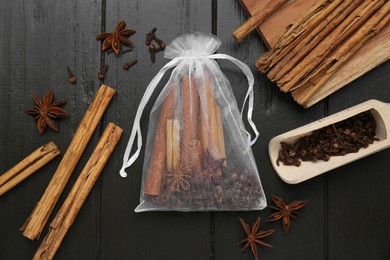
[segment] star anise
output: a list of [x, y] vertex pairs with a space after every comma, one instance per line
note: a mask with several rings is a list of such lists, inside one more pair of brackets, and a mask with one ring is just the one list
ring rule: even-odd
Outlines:
[[66, 103], [65, 101], [59, 100], [53, 102], [53, 95], [54, 95], [52, 91], [48, 91], [42, 100], [36, 96], [34, 96], [34, 100], [35, 104], [34, 109], [29, 110], [25, 111], [37, 119], [37, 125], [39, 133], [42, 134], [44, 131], [47, 125], [54, 130], [58, 132], [58, 127], [54, 119], [61, 116], [66, 116], [67, 112], [59, 107]]
[[181, 165], [177, 170], [168, 171], [166, 174], [167, 178], [168, 178], [167, 183], [170, 190], [173, 191], [188, 190], [190, 186], [190, 183], [186, 180], [191, 178], [191, 174], [187, 174], [192, 170], [191, 167], [186, 167]]
[[124, 21], [120, 21], [122, 22], [119, 22], [114, 32], [106, 32], [98, 34], [96, 37], [99, 40], [104, 40], [102, 46], [102, 51], [106, 51], [112, 48], [116, 54], [119, 54], [120, 48], [120, 43], [121, 43], [128, 46], [132, 46], [133, 43], [127, 38], [136, 32], [133, 30], [128, 29], [124, 30], [125, 25], [126, 27], [126, 22]]
[[295, 200], [290, 203], [287, 206], [281, 198], [271, 195], [272, 200], [273, 200], [277, 207], [273, 206], [268, 206], [271, 208], [277, 210], [277, 212], [271, 215], [267, 220], [268, 221], [275, 221], [280, 219], [283, 218], [283, 224], [284, 232], [287, 233], [289, 229], [290, 223], [290, 217], [296, 219], [296, 215], [298, 215], [297, 210], [301, 208], [307, 204], [309, 202], [306, 200]]
[[268, 247], [272, 247], [272, 245], [263, 241], [259, 240], [272, 234], [274, 231], [273, 229], [264, 231], [260, 231], [260, 217], [258, 217], [255, 223], [252, 224], [252, 228], [250, 230], [250, 226], [241, 218], [239, 218], [241, 224], [244, 230], [248, 237], [244, 239], [237, 243], [237, 245], [244, 243], [245, 243], [245, 245], [241, 250], [241, 252], [244, 252], [250, 245], [253, 254], [256, 260], [258, 260], [258, 253], [257, 246], [260, 245], [266, 246]]

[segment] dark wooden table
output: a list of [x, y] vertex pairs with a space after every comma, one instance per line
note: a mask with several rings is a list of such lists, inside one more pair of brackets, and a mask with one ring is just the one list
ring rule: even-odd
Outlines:
[[[12, 1], [1, 0], [0, 5], [0, 159], [0, 171], [5, 172], [42, 144], [52, 140], [65, 152], [78, 125], [102, 81], [97, 78], [97, 73], [106, 62], [110, 67], [104, 82], [117, 90], [117, 94], [112, 102], [71, 178], [54, 211], [58, 210], [108, 122], [114, 122], [124, 129], [123, 137], [59, 249], [57, 259], [240, 259], [253, 259], [250, 253], [241, 254], [236, 242], [245, 237], [237, 217], [242, 217], [251, 223], [259, 216], [265, 219], [272, 211], [268, 209], [252, 212], [214, 212], [194, 213], [164, 212], [134, 213], [134, 208], [138, 205], [142, 173], [143, 154], [129, 170], [127, 180], [118, 175], [138, 104], [149, 82], [166, 62], [162, 53], [157, 54], [157, 62], [151, 65], [144, 35], [154, 27], [158, 28], [157, 35], [168, 43], [178, 35], [195, 31], [212, 32], [224, 43], [218, 51], [236, 57], [249, 65], [255, 76], [255, 99], [254, 120], [261, 134], [253, 149], [266, 195], [275, 194], [289, 200], [308, 199], [309, 203], [301, 212], [299, 219], [294, 220], [288, 234], [283, 234], [281, 223], [263, 223], [263, 229], [273, 228], [277, 231], [267, 239], [275, 248], [260, 248], [260, 259], [390, 259], [390, 150], [383, 151], [297, 185], [285, 184], [275, 173], [268, 158], [267, 147], [269, 140], [274, 136], [372, 98], [390, 102], [390, 63], [383, 64], [306, 111], [295, 103], [290, 96], [280, 93], [277, 88], [255, 69], [254, 60], [267, 49], [255, 32], [241, 44], [236, 44], [231, 35], [232, 31], [245, 20], [246, 16], [237, 1], [199, 0], [195, 1], [169, 0], [130, 1], [86, 0], [60, 1], [41, 0], [27, 1], [16, 0]], [[42, 195], [60, 161], [59, 157], [0, 198], [0, 259], [30, 259], [41, 241], [29, 241], [18, 231]], [[49, 89], [54, 91], [57, 99], [67, 100], [66, 109], [70, 115], [59, 122], [60, 131], [56, 133], [48, 128], [41, 137], [37, 131], [35, 121], [23, 111], [32, 108], [32, 95], [42, 96]], [[134, 51], [118, 57], [101, 53], [101, 44], [94, 37], [101, 31], [112, 31], [119, 20], [126, 20], [129, 27], [138, 32], [130, 38], [135, 42]], [[221, 67], [231, 82], [238, 102], [242, 103], [246, 90], [244, 76], [229, 62], [220, 62]], [[65, 66], [72, 67], [78, 79], [77, 85], [69, 85]], [[121, 65], [133, 58], [138, 59], [138, 64], [126, 72]], [[142, 121], [142, 131], [146, 137], [150, 101]]]

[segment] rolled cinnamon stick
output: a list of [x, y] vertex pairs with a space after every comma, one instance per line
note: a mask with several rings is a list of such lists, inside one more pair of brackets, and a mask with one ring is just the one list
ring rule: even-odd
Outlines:
[[173, 171], [173, 141], [172, 137], [173, 123], [173, 119], [166, 119], [166, 161], [167, 171], [169, 172]]
[[[317, 26], [332, 10], [332, 8], [326, 8], [326, 7], [334, 2], [333, 0], [321, 0], [314, 5], [305, 13], [299, 17], [286, 27], [286, 30], [279, 39], [273, 48], [273, 49], [259, 57], [256, 63], [257, 68], [263, 73], [269, 70], [271, 64], [275, 58], [280, 52], [286, 48], [292, 48], [299, 43], [301, 35], [307, 34]], [[325, 9], [325, 12], [321, 12], [324, 10]]]
[[47, 221], [67, 182], [69, 179], [78, 161], [87, 145], [103, 114], [112, 98], [116, 92], [115, 90], [106, 85], [102, 85], [97, 92], [94, 98], [82, 120], [65, 154], [51, 180], [42, 197], [25, 223], [20, 229], [23, 233], [24, 236], [30, 239], [35, 239], [39, 236]]
[[[225, 143], [224, 133], [222, 119], [222, 111], [220, 106], [218, 105], [216, 105], [216, 115], [218, 134], [218, 144], [219, 150], [221, 154], [222, 158], [226, 158], [226, 154]], [[227, 160], [225, 160], [223, 164], [226, 168], [227, 166]]]
[[181, 153], [180, 149], [181, 139], [180, 131], [181, 125], [178, 119], [173, 119], [172, 126], [172, 165], [173, 171], [175, 171], [179, 170], [180, 164], [180, 157]]
[[[220, 131], [217, 123], [216, 106], [217, 106], [214, 94], [214, 90], [212, 86], [213, 82], [212, 78], [208, 77], [205, 77], [205, 91], [206, 95], [207, 109], [204, 113], [208, 121], [208, 153], [212, 156], [214, 160], [220, 160], [224, 158], [220, 150], [219, 145], [219, 139], [218, 135]], [[208, 155], [203, 155], [206, 156]]]
[[338, 0], [326, 7], [333, 9], [331, 13], [325, 17], [325, 19], [306, 36], [299, 36], [304, 38], [293, 48], [285, 48], [277, 55], [275, 57], [269, 66], [273, 68], [267, 73], [267, 77], [273, 81], [278, 81], [284, 76], [295, 66], [329, 34], [364, 0]]
[[122, 129], [112, 123], [109, 123], [100, 139], [91, 156], [76, 181], [62, 206], [51, 223], [49, 232], [44, 239], [33, 258], [34, 260], [43, 259], [47, 260], [53, 258], [59, 248], [62, 241], [70, 227], [73, 223], [90, 192], [117, 144], [122, 134]]
[[334, 49], [344, 40], [348, 37], [361, 25], [377, 10], [384, 4], [384, 0], [373, 0], [369, 1], [363, 1], [347, 18], [343, 20], [341, 24], [307, 55], [303, 60], [281, 79], [277, 83], [281, 90], [285, 92], [294, 90], [296, 85], [316, 68], [326, 57]]
[[175, 95], [175, 88], [176, 87], [172, 86], [162, 104], [156, 131], [156, 134], [154, 142], [153, 147], [148, 173], [144, 187], [144, 193], [150, 195], [159, 195], [161, 190], [162, 182], [162, 177], [166, 167], [166, 126], [166, 119], [172, 119]]
[[254, 13], [253, 11], [253, 16], [250, 18], [243, 24], [233, 32], [233, 37], [238, 41], [236, 42], [241, 42], [247, 35], [257, 28], [281, 6], [289, 0], [271, 0], [266, 6], [265, 8], [255, 8]]
[[182, 126], [182, 130], [181, 155], [181, 159], [183, 163], [186, 167], [192, 167], [196, 170], [201, 170], [201, 146], [199, 132], [199, 123], [200, 119], [199, 104], [199, 95], [196, 83], [194, 76], [185, 76], [181, 78], [182, 88], [181, 86], [182, 94], [182, 101], [183, 107], [181, 119]]
[[16, 165], [5, 173], [0, 176], [0, 196], [4, 194], [25, 179], [49, 162], [57, 156], [60, 155], [60, 151], [57, 147], [54, 142], [50, 142], [40, 147]]
[[[377, 34], [389, 23], [390, 17], [390, 2], [388, 2], [380, 8], [371, 18], [337, 49], [331, 54], [329, 58], [304, 81], [302, 85], [297, 88], [297, 90], [303, 89], [300, 91], [294, 91], [292, 94], [295, 100], [301, 105], [308, 101], [316, 91], [324, 85], [328, 79], [360, 49], [365, 42]], [[311, 80], [319, 79], [319, 80], [312, 85]]]

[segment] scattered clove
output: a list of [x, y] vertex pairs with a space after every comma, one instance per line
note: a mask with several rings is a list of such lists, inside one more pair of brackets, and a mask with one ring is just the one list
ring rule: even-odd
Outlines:
[[160, 49], [161, 50], [165, 49], [166, 45], [164, 42], [155, 36], [154, 37], [155, 42], [159, 45]]
[[126, 70], [127, 70], [136, 64], [137, 64], [138, 61], [135, 59], [131, 61], [124, 64], [123, 65], [123, 69]]
[[98, 73], [98, 77], [100, 80], [104, 80], [105, 78], [105, 76], [108, 70], [109, 66], [110, 65], [105, 64], [103, 68], [104, 69], [99, 72]]
[[74, 84], [78, 83], [77, 82], [77, 79], [74, 74], [72, 70], [71, 71], [70, 67], [67, 66], [66, 68], [69, 76], [68, 78], [68, 82], [73, 85]]
[[156, 55], [155, 55], [157, 51], [156, 47], [152, 44], [149, 45], [149, 50], [151, 58], [151, 62], [154, 63], [155, 63], [155, 59]]
[[279, 167], [279, 162], [281, 162], [285, 165], [294, 165], [298, 167], [301, 165], [301, 161], [310, 161], [314, 162], [318, 160], [328, 161], [331, 156], [343, 156], [349, 153], [354, 153], [358, 152], [360, 148], [366, 148], [375, 141], [379, 141], [379, 139], [375, 137], [376, 133], [376, 122], [369, 110], [342, 121], [314, 131], [311, 135], [301, 137], [292, 145], [281, 141], [281, 146], [276, 163]]
[[[156, 53], [160, 51], [165, 49], [166, 45], [162, 40], [156, 37], [155, 33], [157, 29], [155, 28], [153, 28], [148, 34], [147, 32], [145, 43], [148, 47], [149, 45], [149, 50], [151, 57], [151, 62], [154, 63], [155, 63], [155, 61]], [[152, 43], [152, 41], [155, 41], [158, 45], [160, 47], [156, 48]]]
[[156, 28], [154, 28], [150, 31], [152, 32], [150, 32], [146, 35], [146, 39], [145, 43], [146, 45], [150, 45], [152, 41], [155, 37]]

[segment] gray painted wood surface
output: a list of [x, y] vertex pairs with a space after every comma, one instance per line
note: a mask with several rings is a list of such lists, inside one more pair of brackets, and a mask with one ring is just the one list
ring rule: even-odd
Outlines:
[[[151, 65], [144, 35], [156, 26], [158, 34], [167, 44], [180, 34], [196, 31], [215, 33], [224, 43], [218, 51], [240, 59], [250, 66], [255, 76], [255, 101], [254, 120], [260, 132], [260, 139], [253, 147], [263, 186], [267, 195], [273, 194], [281, 196], [287, 201], [295, 199], [308, 199], [309, 203], [301, 212], [298, 220], [293, 220], [289, 234], [283, 234], [281, 223], [262, 223], [264, 229], [274, 228], [276, 232], [266, 240], [275, 246], [271, 249], [260, 248], [260, 259], [389, 259], [390, 221], [390, 169], [388, 165], [390, 150], [383, 151], [298, 185], [289, 185], [282, 182], [274, 172], [268, 158], [267, 147], [269, 140], [274, 136], [372, 98], [390, 102], [390, 67], [389, 62], [380, 66], [308, 110], [299, 107], [290, 96], [280, 93], [277, 88], [255, 69], [253, 61], [267, 49], [255, 32], [240, 44], [235, 43], [230, 33], [247, 18], [236, 0], [223, 1], [219, 0], [114, 1], [104, 0], [42, 1], [1, 0], [0, 8], [0, 173], [6, 171], [42, 144], [52, 140], [65, 152], [78, 125], [101, 82], [97, 77], [97, 72], [106, 62], [110, 67], [104, 82], [116, 89], [116, 94], [53, 212], [58, 210], [108, 122], [113, 122], [124, 128], [124, 135], [58, 251], [56, 259], [245, 259], [252, 259], [250, 253], [241, 254], [236, 243], [245, 236], [237, 218], [242, 217], [252, 223], [259, 216], [265, 219], [273, 211], [198, 213], [159, 212], [134, 214], [134, 208], [138, 205], [142, 174], [143, 154], [128, 171], [129, 177], [123, 180], [118, 174], [137, 107], [147, 85], [167, 60], [163, 59], [163, 53], [157, 53], [157, 63]], [[61, 159], [57, 158], [42, 169], [0, 198], [0, 259], [30, 259], [41, 241], [29, 241], [18, 231], [43, 193]], [[33, 106], [32, 98], [34, 94], [41, 96], [49, 89], [54, 91], [55, 97], [69, 102], [63, 107], [70, 113], [68, 117], [59, 121], [59, 133], [48, 129], [40, 137], [34, 120], [23, 111]], [[134, 51], [118, 57], [100, 53], [100, 43], [94, 37], [101, 31], [112, 31], [120, 20], [126, 20], [129, 27], [138, 32], [130, 38], [135, 42]], [[242, 104], [246, 89], [244, 76], [229, 62], [220, 62], [221, 68], [231, 82], [238, 103]], [[77, 85], [69, 85], [65, 67], [70, 65], [78, 79]], [[142, 122], [142, 132], [146, 134], [151, 101], [146, 108]], [[126, 72], [122, 68], [122, 64], [134, 58], [138, 59], [138, 64]]]

